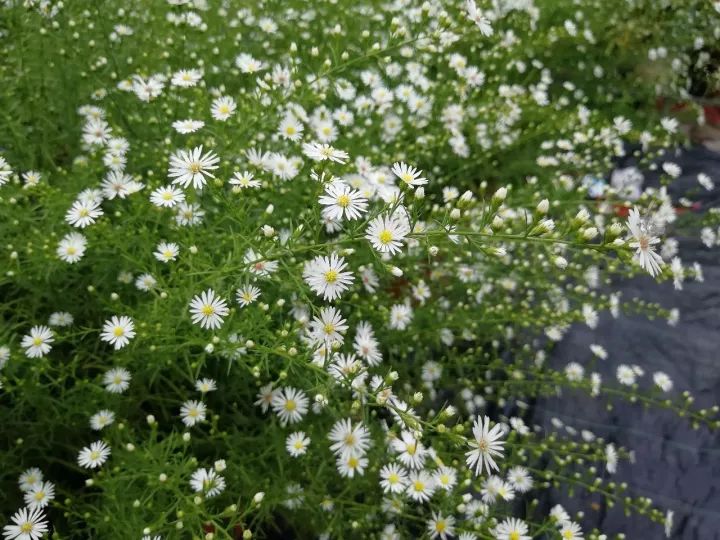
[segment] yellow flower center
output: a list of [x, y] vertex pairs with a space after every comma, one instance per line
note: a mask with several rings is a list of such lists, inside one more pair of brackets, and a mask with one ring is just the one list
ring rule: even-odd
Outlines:
[[113, 333], [116, 337], [118, 337], [122, 336], [125, 332], [123, 328], [118, 326], [114, 328]]
[[99, 459], [100, 457], [100, 452], [95, 450], [94, 450], [92, 451], [91, 451], [89, 456], [91, 461], [92, 460], [94, 461]]
[[520, 540], [521, 536], [519, 532], [517, 531], [512, 531], [509, 536], [509, 540]]
[[350, 204], [350, 197], [345, 194], [341, 194], [337, 199], [337, 204], [342, 207], [345, 208]]
[[355, 468], [359, 465], [359, 461], [357, 457], [352, 456], [348, 459], [347, 464], [349, 468]]
[[24, 533], [30, 533], [33, 529], [33, 524], [30, 522], [24, 522], [20, 527], [20, 531]]
[[35, 493], [34, 497], [36, 501], [41, 501], [44, 499], [45, 495], [46, 494], [42, 491], [39, 491]]
[[356, 440], [354, 434], [351, 433], [347, 435], [344, 440], [347, 445], [354, 445]]
[[406, 183], [411, 183], [414, 179], [414, 178], [411, 174], [407, 173], [403, 173], [400, 178]]
[[214, 314], [215, 310], [213, 306], [208, 304], [205, 304], [201, 309], [201, 313], [206, 316], [210, 316], [210, 315]]
[[297, 406], [296, 402], [294, 400], [290, 399], [286, 401], [285, 406], [285, 410], [291, 412], [296, 410]]
[[406, 452], [410, 455], [415, 455], [417, 448], [416, 443], [412, 442], [414, 443], [410, 443], [406, 444]]
[[163, 252], [163, 256], [168, 259], [174, 257], [173, 252], [168, 249]]
[[195, 174], [200, 172], [202, 168], [201, 164], [197, 162], [192, 162], [189, 166], [189, 170], [193, 173]]
[[378, 238], [382, 244], [388, 244], [392, 241], [393, 237], [392, 232], [387, 229], [384, 229], [378, 236]]
[[287, 126], [285, 130], [286, 134], [289, 135], [294, 135], [296, 132], [296, 130], [294, 126]]
[[443, 520], [438, 520], [435, 526], [435, 530], [440, 533], [445, 532], [447, 527], [445, 521]]
[[69, 246], [66, 251], [68, 255], [74, 255], [77, 251], [75, 247], [71, 246]]
[[324, 332], [327, 334], [331, 334], [335, 331], [335, 327], [333, 324], [329, 323], [328, 323], [324, 325]]
[[39, 337], [35, 337], [33, 340], [33, 345], [36, 346], [40, 346], [43, 342], [41, 338]]
[[303, 448], [303, 443], [301, 440], [297, 440], [294, 444], [294, 448], [297, 450], [299, 450]]
[[324, 275], [325, 281], [330, 284], [336, 282], [338, 277], [338, 272], [334, 270], [328, 270]]
[[391, 473], [388, 478], [388, 483], [393, 484], [395, 484], [399, 482], [399, 478], [398, 474], [394, 473]]
[[425, 483], [420, 480], [416, 480], [413, 485], [415, 491], [420, 492], [424, 491], [425, 487]]
[[571, 530], [567, 530], [563, 532], [562, 536], [567, 540], [571, 540], [574, 538], [574, 534]]
[[89, 211], [85, 208], [81, 208], [79, 211], [79, 216], [82, 217], [86, 217], [89, 215]]

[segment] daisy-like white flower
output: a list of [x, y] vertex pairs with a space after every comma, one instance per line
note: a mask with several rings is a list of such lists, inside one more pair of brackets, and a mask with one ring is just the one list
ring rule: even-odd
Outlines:
[[150, 196], [150, 200], [155, 206], [168, 208], [173, 207], [177, 204], [185, 201], [185, 194], [178, 188], [169, 185], [160, 187], [153, 191]]
[[102, 332], [100, 336], [102, 340], [114, 345], [116, 351], [128, 344], [130, 339], [135, 338], [134, 324], [131, 318], [127, 316], [112, 316], [110, 320], [105, 321]]
[[56, 252], [59, 258], [65, 262], [72, 264], [78, 262], [84, 255], [86, 249], [87, 241], [84, 235], [74, 232], [72, 232], [64, 236], [59, 243]]
[[337, 469], [341, 476], [348, 478], [354, 478], [356, 474], [361, 477], [369, 462], [367, 458], [361, 456], [351, 455], [346, 456], [341, 456], [337, 458], [336, 463]]
[[236, 299], [241, 307], [245, 307], [253, 302], [259, 298], [261, 292], [259, 288], [252, 285], [248, 284], [236, 290]]
[[239, 189], [256, 188], [261, 186], [261, 182], [259, 180], [255, 179], [252, 173], [248, 171], [241, 172], [234, 172], [233, 177], [228, 182], [236, 188], [233, 189]]
[[49, 482], [42, 482], [31, 487], [24, 495], [24, 499], [25, 503], [29, 509], [41, 509], [46, 507], [55, 497], [55, 487], [53, 483]]
[[275, 272], [278, 267], [278, 261], [270, 261], [264, 260], [262, 256], [251, 249], [248, 249], [244, 256], [244, 263], [248, 266], [251, 273], [262, 277], [266, 277]]
[[385, 493], [399, 494], [405, 490], [408, 483], [408, 476], [406, 470], [397, 464], [391, 463], [393, 464], [385, 465], [380, 471], [380, 484]]
[[218, 474], [214, 469], [208, 468], [201, 468], [193, 472], [190, 481], [190, 485], [194, 492], [198, 493], [202, 493], [208, 498], [216, 496], [223, 492], [226, 486], [224, 478]]
[[389, 327], [393, 329], [400, 330], [405, 330], [412, 320], [413, 315], [413, 311], [409, 304], [396, 304], [391, 307]]
[[571, 521], [566, 521], [562, 526], [560, 530], [560, 535], [563, 540], [583, 540], [584, 538], [581, 528], [579, 524]]
[[256, 397], [258, 399], [253, 403], [257, 406], [261, 407], [263, 413], [267, 412], [272, 403], [274, 399], [281, 391], [280, 389], [274, 389], [272, 383], [270, 383], [260, 388], [259, 392]]
[[348, 418], [336, 422], [328, 435], [328, 439], [334, 443], [329, 447], [337, 456], [360, 455], [365, 454], [370, 445], [370, 434], [366, 427], [361, 423], [352, 426], [352, 421]]
[[107, 391], [111, 393], [121, 393], [128, 389], [131, 378], [131, 375], [129, 371], [123, 368], [113, 368], [105, 373], [103, 376], [103, 383]]
[[392, 440], [392, 449], [399, 454], [398, 458], [403, 465], [411, 469], [421, 469], [425, 460], [427, 451], [422, 443], [414, 437], [412, 433], [408, 431], [402, 431], [401, 436]]
[[402, 243], [411, 231], [407, 220], [403, 217], [396, 215], [383, 214], [373, 219], [369, 224], [366, 230], [365, 238], [370, 241], [374, 249], [382, 253], [388, 253], [392, 254], [399, 253], [402, 247]]
[[178, 87], [195, 87], [202, 77], [202, 71], [195, 69], [182, 69], [172, 75], [171, 84]]
[[533, 488], [533, 481], [527, 469], [521, 466], [515, 466], [508, 471], [507, 476], [508, 481], [515, 490], [523, 494]]
[[450, 491], [457, 484], [457, 473], [454, 468], [446, 466], [441, 466], [436, 471], [433, 478], [437, 487], [446, 491]]
[[392, 171], [401, 181], [410, 186], [416, 186], [423, 185], [428, 183], [427, 179], [421, 176], [422, 172], [413, 167], [408, 165], [403, 162], [397, 162], [393, 164]]
[[636, 207], [630, 210], [627, 225], [634, 239], [629, 244], [631, 248], [636, 248], [635, 258], [643, 269], [644, 269], [653, 277], [659, 274], [664, 263], [660, 255], [655, 252], [654, 245], [659, 243], [659, 238], [654, 234], [651, 223], [641, 219], [640, 214]]
[[526, 523], [519, 519], [513, 518], [507, 518], [494, 529], [493, 534], [496, 540], [531, 540], [531, 536], [527, 536], [528, 528]]
[[199, 295], [195, 296], [190, 303], [190, 312], [192, 316], [192, 323], [199, 324], [202, 328], [213, 329], [220, 328], [224, 321], [222, 319], [230, 313], [225, 300], [217, 296], [213, 289], [208, 289]]
[[406, 494], [413, 500], [419, 502], [426, 502], [431, 498], [436, 488], [433, 477], [425, 470], [420, 470], [418, 471], [414, 471], [409, 474], [407, 487], [406, 488]]
[[36, 486], [41, 484], [43, 480], [43, 474], [41, 470], [37, 468], [30, 468], [23, 472], [20, 476], [18, 481], [21, 491], [26, 492], [30, 490]]
[[466, 0], [466, 9], [469, 19], [473, 21], [478, 27], [482, 35], [487, 37], [493, 35], [493, 29], [490, 20], [486, 17], [483, 14], [478, 8], [475, 0]]
[[170, 164], [168, 174], [171, 179], [173, 184], [179, 184], [186, 189], [191, 183], [195, 189], [202, 189], [205, 185], [208, 177], [214, 178], [212, 171], [218, 168], [219, 157], [210, 151], [203, 154], [203, 147], [199, 146], [190, 151], [181, 150], [177, 152], [170, 157]]
[[48, 322], [49, 326], [71, 326], [75, 319], [72, 314], [65, 311], [56, 311], [55, 313], [51, 313]]
[[233, 98], [228, 96], [222, 96], [214, 100], [211, 106], [211, 115], [215, 120], [224, 121], [228, 120], [235, 112], [237, 108], [237, 104]]
[[303, 146], [303, 153], [309, 158], [315, 161], [323, 161], [328, 160], [342, 164], [346, 163], [349, 157], [348, 153], [344, 151], [336, 149], [328, 144], [310, 143], [305, 143]]
[[0, 156], [0, 186], [4, 185], [8, 180], [13, 171], [12, 170], [6, 160], [6, 159]]
[[205, 420], [207, 408], [205, 404], [200, 401], [190, 400], [183, 403], [180, 411], [181, 419], [186, 426], [191, 427]]
[[472, 449], [466, 453], [466, 462], [469, 467], [474, 468], [476, 475], [480, 475], [484, 467], [489, 474], [492, 470], [499, 470], [494, 458], [503, 456], [502, 452], [504, 443], [499, 439], [503, 436], [503, 431], [501, 425], [497, 424], [490, 428], [490, 418], [486, 416], [476, 418], [473, 425], [473, 435], [474, 439], [469, 442]]
[[199, 205], [195, 203], [189, 204], [183, 202], [179, 204], [176, 213], [176, 222], [182, 226], [192, 226], [201, 223], [205, 214], [204, 210], [201, 209]]
[[347, 266], [344, 258], [333, 252], [329, 257], [323, 256], [319, 256], [308, 262], [305, 266], [303, 277], [306, 282], [317, 295], [321, 296], [326, 300], [334, 300], [340, 297], [343, 292], [352, 284], [354, 278], [351, 272], [344, 271]]
[[168, 263], [170, 261], [175, 261], [179, 253], [179, 247], [176, 243], [160, 242], [157, 246], [154, 255], [157, 260], [164, 263]]
[[235, 62], [236, 66], [244, 73], [255, 73], [265, 68], [265, 66], [262, 61], [257, 60], [250, 55], [246, 53], [242, 53], [236, 57]]
[[320, 315], [314, 317], [309, 326], [309, 336], [312, 342], [316, 344], [324, 344], [328, 346], [334, 343], [342, 344], [344, 340], [344, 334], [348, 328], [346, 321], [338, 310], [333, 307], [327, 307], [320, 310]]
[[380, 350], [378, 341], [375, 339], [373, 330], [369, 323], [361, 320], [356, 329], [356, 333], [353, 345], [356, 354], [364, 360], [369, 366], [373, 367], [379, 365], [382, 361], [382, 354]]
[[273, 410], [278, 416], [282, 425], [293, 424], [299, 422], [307, 412], [309, 401], [307, 396], [303, 391], [290, 387], [285, 387], [281, 391], [274, 395], [271, 403]]
[[334, 182], [327, 185], [325, 189], [325, 194], [319, 198], [319, 203], [325, 206], [322, 212], [323, 217], [327, 219], [340, 221], [343, 217], [349, 220], [355, 220], [360, 218], [367, 210], [367, 200], [358, 190], [354, 189], [342, 182]]
[[25, 355], [30, 358], [39, 358], [49, 353], [52, 347], [50, 344], [54, 341], [53, 332], [46, 326], [33, 326], [28, 335], [24, 336], [21, 342], [21, 347], [25, 348]]
[[115, 419], [115, 413], [109, 410], [102, 410], [97, 413], [91, 416], [90, 421], [90, 425], [93, 430], [99, 431], [113, 423]]
[[34, 187], [38, 185], [42, 178], [41, 172], [33, 171], [28, 171], [22, 174], [22, 178], [24, 182], [23, 188], [26, 189]]
[[180, 134], [187, 134], [195, 132], [202, 128], [206, 124], [202, 121], [198, 120], [186, 119], [188, 120], [179, 120], [172, 123], [172, 127]]
[[132, 192], [132, 188], [135, 183], [131, 176], [121, 171], [111, 171], [106, 176], [101, 185], [102, 192], [104, 197], [111, 200], [117, 197], [124, 199]]
[[100, 202], [95, 200], [76, 200], [66, 214], [65, 220], [70, 224], [79, 228], [83, 228], [94, 223], [96, 219], [104, 213], [100, 207]]
[[454, 536], [454, 532], [455, 518], [452, 516], [444, 516], [438, 512], [432, 512], [432, 517], [427, 524], [427, 529], [432, 539], [439, 538], [446, 540], [450, 536]]
[[287, 114], [281, 122], [278, 128], [278, 135], [285, 139], [293, 141], [298, 141], [302, 136], [304, 128], [303, 124], [292, 114]]
[[310, 439], [303, 431], [299, 431], [290, 434], [286, 440], [286, 448], [289, 454], [293, 457], [298, 457], [305, 454], [310, 443]]
[[149, 273], [145, 273], [137, 277], [135, 281], [135, 285], [137, 289], [147, 292], [154, 288], [157, 284], [157, 280]]
[[96, 441], [89, 446], [82, 449], [79, 453], [77, 460], [79, 465], [85, 468], [97, 468], [104, 464], [107, 460], [111, 453], [111, 448], [102, 441]]
[[29, 508], [22, 508], [15, 513], [11, 519], [13, 523], [5, 526], [3, 529], [3, 535], [6, 540], [37, 540], [44, 536], [48, 529], [48, 524], [42, 509], [38, 508], [31, 509]]
[[196, 390], [204, 394], [213, 391], [217, 390], [216, 380], [209, 378], [204, 378], [196, 381], [195, 386]]

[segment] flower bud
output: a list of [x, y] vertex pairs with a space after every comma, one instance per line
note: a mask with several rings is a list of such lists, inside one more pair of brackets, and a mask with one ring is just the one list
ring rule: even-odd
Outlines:
[[553, 262], [556, 267], [560, 269], [564, 269], [568, 266], [568, 262], [564, 257], [558, 256], [554, 258]]
[[507, 188], [503, 187], [501, 187], [494, 193], [492, 197], [492, 201], [497, 204], [498, 204], [502, 203], [505, 199], [507, 195]]
[[414, 197], [419, 200], [420, 200], [424, 199], [425, 195], [425, 191], [423, 187], [421, 186], [415, 190]]
[[548, 212], [549, 208], [549, 203], [548, 199], [544, 199], [536, 206], [536, 211], [541, 214], [545, 214]]

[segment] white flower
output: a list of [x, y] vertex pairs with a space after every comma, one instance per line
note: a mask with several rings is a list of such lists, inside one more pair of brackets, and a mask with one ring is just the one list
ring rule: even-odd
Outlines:
[[11, 518], [13, 523], [5, 526], [3, 529], [3, 535], [6, 540], [37, 540], [44, 536], [48, 529], [48, 525], [42, 509], [38, 508], [22, 508], [15, 513]]
[[412, 433], [408, 431], [402, 431], [400, 437], [392, 440], [392, 449], [399, 454], [398, 458], [404, 466], [413, 469], [421, 469], [425, 461], [427, 451], [422, 443], [414, 437]]
[[102, 410], [97, 413], [91, 416], [90, 421], [90, 425], [93, 430], [99, 431], [113, 423], [115, 418], [115, 414], [109, 410]]
[[79, 465], [85, 468], [97, 468], [106, 462], [112, 450], [102, 441], [96, 441], [88, 447], [83, 448], [79, 453], [77, 461]]
[[351, 272], [344, 271], [347, 265], [343, 257], [339, 256], [333, 252], [329, 257], [319, 256], [307, 263], [303, 272], [303, 278], [310, 287], [318, 296], [322, 296], [326, 300], [334, 300], [340, 297], [343, 292], [351, 285], [354, 279]]
[[280, 419], [282, 425], [293, 424], [299, 422], [307, 412], [309, 401], [306, 395], [303, 391], [290, 387], [286, 387], [274, 395], [271, 404], [274, 411]]
[[354, 189], [342, 182], [334, 182], [327, 185], [325, 189], [325, 194], [320, 197], [319, 203], [325, 206], [322, 212], [323, 218], [338, 221], [344, 217], [349, 220], [355, 220], [360, 218], [367, 210], [367, 200], [358, 190]]
[[202, 77], [202, 72], [197, 69], [189, 69], [187, 70], [183, 69], [173, 74], [171, 81], [172, 86], [185, 87], [191, 87], [195, 86]]
[[368, 225], [365, 238], [370, 241], [374, 249], [380, 252], [393, 254], [401, 252], [402, 243], [410, 232], [410, 228], [406, 218], [395, 214], [391, 215], [387, 214], [383, 214], [373, 219]]
[[23, 472], [20, 476], [18, 481], [21, 491], [26, 492], [30, 490], [34, 487], [42, 483], [43, 479], [43, 474], [41, 470], [37, 468], [30, 468]]
[[645, 221], [641, 220], [639, 212], [636, 207], [630, 210], [628, 221], [628, 227], [634, 239], [629, 245], [633, 248], [636, 248], [635, 258], [643, 269], [645, 269], [653, 277], [659, 274], [664, 263], [661, 257], [655, 252], [654, 245], [659, 243], [659, 239], [653, 233], [651, 225]]
[[79, 233], [72, 232], [65, 235], [59, 243], [56, 251], [59, 258], [65, 262], [72, 264], [79, 261], [84, 255], [87, 243], [85, 236]]
[[203, 402], [192, 400], [184, 402], [180, 410], [181, 419], [186, 426], [191, 427], [205, 420], [206, 418], [206, 406]]
[[400, 466], [394, 463], [384, 466], [380, 471], [380, 484], [385, 493], [399, 494], [405, 490], [408, 483], [408, 476], [406, 470]]
[[186, 120], [179, 120], [172, 123], [172, 127], [180, 134], [187, 134], [195, 132], [204, 127], [205, 123], [203, 121], [188, 119]]
[[226, 301], [220, 297], [216, 297], [216, 293], [210, 288], [198, 295], [195, 296], [190, 303], [190, 312], [192, 316], [192, 323], [201, 325], [201, 328], [214, 329], [220, 328], [224, 322], [222, 318], [230, 314]]
[[241, 307], [245, 307], [250, 304], [254, 302], [259, 297], [261, 292], [259, 288], [249, 284], [237, 289], [236, 294], [236, 299]]
[[482, 35], [487, 37], [493, 35], [493, 29], [489, 19], [483, 15], [481, 11], [477, 7], [475, 0], [466, 0], [466, 8], [469, 19], [473, 21], [478, 27]]
[[190, 151], [180, 150], [170, 157], [170, 164], [168, 174], [174, 184], [179, 184], [186, 189], [191, 183], [195, 189], [201, 189], [205, 186], [207, 179], [206, 177], [215, 178], [211, 171], [218, 168], [219, 158], [210, 151], [203, 154], [203, 147], [199, 146]]
[[30, 358], [39, 358], [49, 353], [52, 347], [50, 344], [54, 341], [53, 332], [46, 326], [33, 326], [30, 331], [29, 335], [24, 336], [21, 342], [21, 346], [25, 349], [26, 356]]
[[328, 307], [320, 309], [320, 315], [314, 317], [310, 323], [309, 332], [309, 336], [313, 343], [320, 344], [330, 345], [335, 342], [336, 343], [342, 344], [344, 340], [343, 334], [347, 331], [348, 327], [345, 320], [340, 312], [333, 307]]
[[175, 261], [179, 253], [179, 247], [176, 243], [160, 242], [157, 246], [154, 255], [157, 260], [164, 263], [168, 263], [170, 261]]
[[310, 443], [310, 438], [306, 436], [304, 432], [299, 431], [290, 434], [286, 440], [286, 448], [289, 454], [293, 457], [298, 457], [305, 454]]
[[526, 523], [519, 519], [513, 518], [506, 518], [504, 521], [497, 525], [493, 532], [493, 534], [496, 540], [531, 540], [531, 536], [527, 536], [528, 528]]
[[352, 478], [357, 474], [358, 476], [362, 476], [369, 462], [367, 458], [353, 455], [337, 457], [336, 464], [338, 471], [343, 477]]
[[278, 129], [278, 133], [282, 138], [293, 141], [298, 141], [302, 136], [304, 128], [303, 124], [297, 120], [293, 114], [287, 114], [281, 122]]
[[226, 484], [224, 478], [218, 474], [214, 469], [206, 468], [201, 468], [193, 472], [190, 481], [190, 485], [194, 492], [199, 493], [203, 493], [206, 497], [210, 498], [218, 495], [224, 491]]
[[395, 162], [392, 167], [392, 172], [403, 182], [408, 185], [415, 186], [423, 185], [428, 183], [427, 179], [421, 176], [422, 172], [413, 167], [408, 165], [403, 162]]
[[431, 539], [441, 538], [442, 540], [446, 540], [450, 536], [454, 536], [455, 530], [454, 532], [455, 518], [451, 516], [444, 517], [441, 513], [433, 511], [432, 514], [432, 518], [427, 523], [427, 529], [430, 535]]
[[493, 470], [500, 470], [493, 457], [503, 457], [502, 453], [504, 442], [499, 441], [503, 434], [501, 425], [497, 424], [490, 428], [490, 418], [486, 416], [476, 418], [473, 425], [473, 435], [474, 439], [469, 444], [473, 449], [466, 453], [466, 462], [468, 466], [474, 469], [476, 475], [480, 475], [484, 467], [489, 474]]
[[95, 200], [76, 200], [66, 214], [66, 221], [70, 224], [76, 227], [83, 228], [95, 222], [95, 219], [102, 215], [103, 211], [100, 207], [100, 202]]
[[333, 443], [329, 448], [338, 456], [346, 456], [353, 455], [360, 456], [365, 454], [370, 445], [370, 434], [366, 427], [361, 423], [356, 424], [353, 428], [351, 418], [336, 421], [327, 438]]
[[134, 324], [131, 318], [127, 316], [114, 316], [110, 319], [105, 321], [102, 332], [100, 336], [102, 340], [114, 345], [116, 351], [128, 344], [130, 339], [135, 338]]
[[229, 182], [231, 185], [236, 186], [240, 189], [251, 188], [256, 188], [261, 186], [261, 182], [253, 178], [253, 173], [246, 171], [241, 172], [235, 172]]
[[563, 540], [583, 540], [583, 534], [579, 524], [571, 521], [566, 521], [562, 526], [560, 530], [560, 535]]
[[41, 509], [47, 506], [55, 497], [55, 486], [50, 482], [44, 482], [32, 486], [24, 495], [24, 500], [29, 509]]
[[406, 489], [406, 493], [413, 501], [424, 502], [430, 499], [430, 498], [435, 491], [436, 487], [433, 477], [425, 470], [421, 470], [417, 471], [412, 471], [409, 475]]
[[213, 391], [217, 390], [216, 380], [209, 378], [205, 378], [196, 381], [195, 386], [196, 390], [204, 394]]
[[407, 304], [396, 304], [391, 307], [389, 325], [391, 329], [401, 330], [405, 330], [412, 320], [413, 314], [412, 308]]
[[211, 113], [214, 119], [221, 121], [225, 121], [231, 117], [235, 112], [237, 108], [237, 104], [233, 98], [228, 96], [223, 96], [214, 100], [211, 107]]
[[161, 207], [172, 207], [177, 204], [185, 201], [185, 195], [181, 190], [170, 185], [164, 186], [158, 188], [151, 193], [150, 198], [151, 202], [156, 206]]
[[103, 383], [105, 386], [107, 391], [111, 393], [122, 393], [129, 387], [129, 383], [131, 379], [131, 375], [130, 372], [123, 368], [113, 368], [105, 373], [103, 377]]
[[311, 143], [305, 143], [303, 146], [303, 153], [308, 157], [316, 161], [321, 161], [328, 160], [342, 164], [346, 162], [349, 157], [347, 153], [341, 150], [336, 149], [327, 144]]

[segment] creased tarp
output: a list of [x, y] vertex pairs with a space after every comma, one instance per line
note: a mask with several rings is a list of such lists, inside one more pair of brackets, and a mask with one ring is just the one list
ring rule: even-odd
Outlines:
[[[614, 319], [607, 313], [602, 314], [595, 330], [576, 324], [556, 348], [550, 361], [553, 368], [562, 369], [570, 360], [589, 366], [592, 357], [588, 345], [595, 343], [607, 348], [608, 360], [597, 360], [595, 367], [605, 381], [616, 381], [616, 366], [638, 364], [646, 370], [639, 384], [647, 389], [652, 386], [652, 372], [663, 371], [673, 379], [674, 387], [670, 395], [677, 399], [683, 390], [689, 390], [700, 408], [720, 404], [720, 248], [710, 249], [701, 244], [698, 230], [694, 237], [678, 237], [680, 248], [679, 255], [685, 264], [696, 261], [703, 265], [704, 283], [686, 280], [683, 291], [675, 291], [671, 281], [658, 285], [648, 278], [639, 278], [615, 284], [614, 289], [622, 291], [623, 299], [639, 298], [680, 310], [680, 322], [673, 328], [663, 320], [650, 321], [644, 316], [624, 316]], [[658, 505], [674, 510], [674, 525], [670, 538], [686, 540], [720, 540], [720, 433], [703, 428], [694, 431], [687, 421], [670, 412], [614, 401], [614, 410], [606, 410], [607, 398], [592, 399], [586, 395], [565, 391], [561, 397], [538, 401], [534, 414], [534, 422], [552, 431], [550, 419], [554, 417], [579, 430], [588, 429], [609, 441], [636, 451], [636, 464], [621, 463], [613, 480], [628, 483], [627, 495], [651, 497]], [[619, 505], [612, 509], [605, 508], [600, 497], [576, 493], [571, 499], [566, 493], [552, 492], [548, 504], [562, 503], [568, 511], [583, 510], [585, 514], [584, 526], [598, 526], [607, 535], [623, 532], [628, 539], [665, 539], [664, 528], [643, 517], [625, 517]], [[684, 196], [701, 203], [700, 213], [720, 205], [720, 188], [708, 192], [697, 183], [697, 173], [706, 172], [720, 187], [720, 154], [698, 147], [665, 156], [661, 161], [671, 161], [681, 166], [684, 173], [667, 189], [675, 201]], [[647, 185], [658, 185], [658, 173], [644, 171]]]

